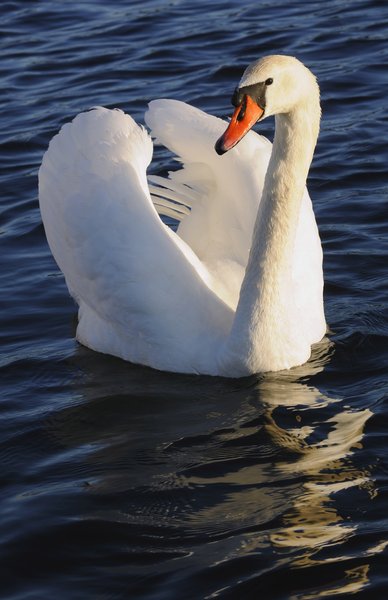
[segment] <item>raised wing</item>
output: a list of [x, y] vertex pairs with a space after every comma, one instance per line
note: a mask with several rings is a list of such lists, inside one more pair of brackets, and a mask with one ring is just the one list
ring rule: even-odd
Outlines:
[[[226, 128], [226, 122], [182, 102], [171, 100], [157, 100], [150, 103], [149, 110], [146, 114], [146, 122], [156, 140], [171, 150], [182, 164], [182, 168], [169, 174], [169, 179], [157, 178], [158, 190], [153, 186], [153, 192], [162, 195], [167, 187], [170, 193], [169, 198], [178, 202], [181, 197], [184, 203], [179, 218], [178, 234], [195, 252], [218, 283], [219, 293], [232, 308], [236, 308], [251, 244], [252, 235], [272, 147], [271, 142], [251, 130], [234, 149], [219, 157], [214, 150], [214, 144]], [[302, 203], [299, 222], [296, 234], [293, 266], [294, 292], [297, 303], [304, 313], [311, 330], [314, 322], [318, 322], [317, 340], [321, 338], [322, 266], [322, 250], [310, 198], [306, 189]], [[163, 213], [164, 207], [158, 204], [158, 210]]]
[[39, 175], [39, 190], [41, 211], [48, 241], [56, 261], [63, 272], [70, 291], [80, 306], [77, 338], [90, 348], [161, 369], [188, 372], [212, 372], [211, 354], [230, 329], [233, 314], [212, 289], [212, 279], [207, 270], [186, 243], [162, 223], [152, 203], [146, 181], [146, 169], [151, 159], [152, 144], [147, 132], [121, 111], [99, 108], [79, 115], [53, 139], [43, 160]]
[[226, 122], [182, 102], [171, 100], [157, 100], [150, 103], [145, 120], [157, 142], [169, 148], [182, 164], [182, 168], [169, 174], [169, 179], [150, 179], [159, 186], [151, 187], [159, 212], [164, 213], [164, 207], [159, 204], [157, 194], [161, 196], [167, 192], [169, 198], [178, 202], [183, 198], [183, 208], [177, 234], [191, 247], [222, 287], [225, 300], [235, 309], [250, 248], [253, 228], [271, 151], [271, 142], [251, 131], [233, 151], [219, 157], [214, 149], [215, 142], [225, 129]]

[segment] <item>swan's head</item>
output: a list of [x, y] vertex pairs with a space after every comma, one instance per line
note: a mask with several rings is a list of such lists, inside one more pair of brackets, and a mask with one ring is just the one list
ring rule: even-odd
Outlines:
[[235, 146], [253, 126], [258, 121], [275, 114], [287, 114], [313, 100], [319, 104], [319, 89], [314, 75], [297, 59], [290, 56], [274, 55], [262, 58], [249, 65], [245, 71], [232, 97], [232, 103], [235, 107], [231, 121], [227, 129], [216, 143], [215, 148], [218, 154], [223, 154]]

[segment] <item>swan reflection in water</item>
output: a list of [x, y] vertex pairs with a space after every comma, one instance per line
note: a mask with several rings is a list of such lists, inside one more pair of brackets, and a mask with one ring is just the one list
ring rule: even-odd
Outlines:
[[[284, 429], [278, 425], [273, 417], [269, 415], [267, 428], [274, 442], [295, 452], [297, 457], [295, 462], [279, 461], [274, 468], [284, 476], [303, 477], [303, 483], [299, 492], [293, 499], [292, 506], [282, 515], [282, 526], [269, 536], [274, 547], [303, 550], [295, 558], [292, 566], [299, 567], [315, 566], [348, 561], [353, 557], [337, 553], [333, 556], [319, 557], [321, 549], [334, 544], [342, 544], [356, 532], [355, 523], [347, 523], [337, 510], [335, 504], [335, 494], [351, 488], [364, 488], [372, 499], [377, 492], [366, 469], [361, 469], [352, 464], [351, 457], [361, 446], [365, 424], [372, 414], [369, 409], [354, 411], [350, 407], [346, 409], [334, 400], [322, 398], [318, 391], [304, 386], [303, 390], [296, 389], [299, 384], [291, 384], [295, 390], [291, 402], [297, 402], [303, 415], [303, 408], [318, 408], [331, 403], [334, 414], [325, 421], [312, 426]], [[323, 592], [316, 590], [301, 596], [306, 600], [328, 595], [353, 593], [362, 588], [368, 581], [369, 564], [365, 563], [354, 568], [344, 569], [344, 578], [333, 587], [329, 585]], [[278, 403], [281, 395], [277, 389], [276, 380], [269, 379], [262, 384], [267, 390], [265, 395], [267, 403]], [[327, 436], [314, 442], [314, 430], [323, 424], [329, 425]], [[369, 550], [370, 555], [383, 549], [376, 547]], [[290, 397], [284, 399], [289, 407]]]
[[[327, 397], [306, 382], [324, 367], [327, 351], [321, 349], [307, 365], [290, 371], [244, 380], [176, 376], [136, 367], [81, 349], [78, 364], [82, 373], [79, 390], [83, 398], [82, 404], [66, 408], [48, 423], [52, 434], [68, 446], [82, 448], [84, 464], [82, 470], [86, 485], [83, 493], [90, 499], [90, 510], [82, 518], [120, 523], [124, 527], [144, 527], [144, 547], [150, 554], [162, 546], [167, 558], [156, 565], [159, 573], [170, 572], [169, 551], [175, 555], [173, 570], [196, 572], [224, 565], [227, 573], [229, 560], [257, 557], [259, 572], [266, 559], [276, 580], [277, 568], [301, 569], [304, 578], [311, 567], [314, 573], [305, 593], [293, 597], [306, 599], [357, 591], [368, 582], [369, 557], [385, 549], [384, 543], [363, 551], [355, 567], [345, 549], [347, 541], [357, 535], [357, 525], [346, 513], [348, 499], [366, 493], [372, 502], [377, 493], [368, 470], [357, 466], [357, 452], [361, 448], [365, 425], [372, 414], [369, 409], [355, 410], [338, 398]], [[317, 576], [316, 568], [327, 565], [336, 572], [330, 586], [330, 571]], [[102, 495], [105, 499], [106, 511], [94, 500]], [[152, 527], [152, 536], [146, 533]]]

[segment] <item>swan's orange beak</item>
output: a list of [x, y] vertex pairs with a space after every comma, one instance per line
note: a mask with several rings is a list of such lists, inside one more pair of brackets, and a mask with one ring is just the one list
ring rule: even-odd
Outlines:
[[217, 141], [215, 145], [215, 150], [220, 156], [235, 146], [262, 116], [265, 111], [247, 94], [246, 94], [242, 103], [236, 107], [229, 124], [225, 132]]

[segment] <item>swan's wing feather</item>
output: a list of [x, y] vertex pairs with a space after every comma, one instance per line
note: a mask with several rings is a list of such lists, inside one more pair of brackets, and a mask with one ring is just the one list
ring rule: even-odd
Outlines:
[[[152, 203], [146, 180], [146, 168], [152, 155], [152, 143], [147, 133], [128, 116], [120, 112], [100, 108], [80, 115], [70, 124], [65, 125], [51, 143], [42, 163], [39, 175], [41, 212], [49, 244], [71, 292], [80, 306], [77, 337], [89, 347], [161, 369], [181, 371], [212, 370], [212, 362], [208, 356], [212, 353], [214, 340], [225, 333], [232, 316], [225, 304], [212, 292], [209, 274], [187, 244], [162, 223]], [[201, 354], [200, 343], [207, 349]]]
[[146, 122], [157, 141], [171, 150], [182, 164], [182, 169], [169, 173], [169, 180], [165, 180], [164, 186], [171, 188], [176, 194], [175, 198], [179, 201], [179, 191], [189, 197], [192, 209], [190, 214], [183, 218], [178, 230], [179, 234], [205, 263], [210, 264], [224, 261], [235, 262], [245, 267], [247, 260], [255, 217], [271, 150], [271, 144], [264, 138], [251, 131], [234, 150], [222, 156], [218, 156], [214, 149], [214, 144], [227, 126], [226, 122], [182, 102], [173, 100], [157, 100], [150, 103], [148, 111], [145, 116]]

